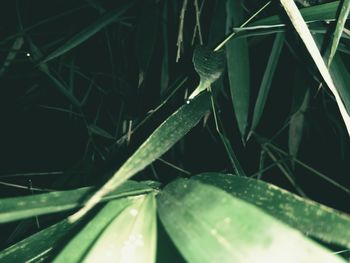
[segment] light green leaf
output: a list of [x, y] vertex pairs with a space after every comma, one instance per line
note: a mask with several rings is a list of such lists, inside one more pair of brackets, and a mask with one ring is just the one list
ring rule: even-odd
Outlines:
[[58, 48], [41, 61], [40, 64], [46, 63], [51, 60], [64, 54], [84, 42], [91, 37], [97, 33], [105, 27], [121, 18], [122, 15], [133, 5], [135, 1], [129, 1], [127, 4], [115, 10], [109, 12], [104, 15], [94, 23], [84, 29], [69, 40], [64, 44]]
[[115, 140], [115, 138], [109, 133], [103, 129], [98, 126], [94, 124], [90, 124], [88, 127], [88, 128], [91, 132], [100, 136], [111, 140]]
[[[248, 121], [250, 90], [250, 73], [248, 45], [246, 39], [232, 39], [226, 44], [227, 66], [230, 88], [233, 106], [241, 137], [244, 138], [246, 131]], [[227, 33], [231, 32], [232, 27], [239, 26], [243, 21], [243, 11], [239, 0], [227, 0], [226, 11], [227, 12], [226, 23]]]
[[256, 103], [254, 108], [253, 119], [252, 123], [251, 130], [254, 131], [259, 123], [260, 120], [263, 113], [274, 75], [275, 73], [285, 38], [284, 33], [277, 33], [270, 55], [263, 77], [260, 87]]
[[241, 177], [217, 173], [206, 173], [198, 175], [193, 178], [205, 183], [218, 187], [222, 189], [236, 197], [255, 205], [276, 218], [308, 235], [318, 238], [324, 241], [344, 246], [350, 248], [350, 216], [310, 200], [304, 199], [278, 187], [261, 181], [245, 177]]
[[210, 89], [211, 85], [221, 76], [223, 71], [225, 67], [225, 54], [223, 50], [220, 50], [215, 52], [211, 50], [205, 46], [197, 46], [194, 51], [193, 58], [193, 64], [195, 69], [197, 73], [200, 77], [200, 82], [198, 86], [192, 93], [189, 97], [189, 100], [193, 99], [196, 96], [202, 91]]
[[217, 262], [233, 262], [237, 263], [244, 262], [306, 262], [346, 262], [330, 253], [331, 252], [305, 237], [300, 233], [277, 220], [256, 207], [233, 196], [218, 188], [204, 184], [196, 180], [179, 179], [169, 185], [159, 194], [158, 203], [159, 216], [165, 228], [179, 250], [188, 262], [194, 263]]
[[[151, 263], [155, 262], [156, 242], [156, 204], [154, 194], [150, 194], [139, 197], [133, 201], [133, 204], [124, 209], [114, 220], [107, 225], [94, 243], [89, 249], [85, 257], [84, 262], [89, 262], [93, 263], [98, 262], [105, 262], [136, 263], [140, 262]], [[67, 260], [69, 259], [69, 255], [67, 255]], [[66, 262], [62, 260], [61, 262]]]
[[349, 15], [350, 9], [350, 0], [344, 0], [339, 3], [340, 7], [340, 12], [338, 17], [336, 26], [332, 36], [332, 41], [331, 43], [329, 56], [327, 62], [328, 66], [330, 66], [334, 56], [337, 50], [340, 39], [343, 33], [345, 23]]
[[[337, 10], [340, 2], [338, 1], [333, 1], [333, 2], [316, 5], [304, 8], [301, 9], [300, 12], [304, 20], [307, 22], [321, 21], [328, 20], [334, 20], [336, 17]], [[284, 23], [280, 15], [275, 15], [273, 16], [272, 16], [260, 19], [249, 24], [248, 28], [251, 27], [256, 26], [267, 25], [284, 25]]]
[[[65, 191], [59, 191], [41, 194], [20, 197], [6, 198], [0, 199], [0, 223], [3, 223], [12, 221], [36, 216], [45, 214], [61, 212], [81, 207], [82, 205], [81, 201], [89, 195], [93, 190], [92, 186], [78, 189]], [[154, 190], [144, 183], [140, 183], [133, 181], [126, 181], [116, 190], [105, 196], [102, 201], [110, 200], [127, 196], [132, 196], [154, 191]]]
[[310, 32], [297, 7], [293, 1], [287, 0], [280, 0], [280, 1], [291, 21], [295, 29], [304, 43], [308, 51], [313, 59], [325, 82], [333, 94], [335, 98], [340, 112], [347, 129], [349, 136], [350, 134], [350, 116], [346, 110], [345, 106], [335, 85], [326, 65]]
[[66, 236], [69, 231], [74, 225], [69, 223], [66, 219], [61, 222], [51, 226], [23, 240], [0, 252], [0, 262], [4, 263], [25, 262], [41, 262], [46, 259], [51, 255], [53, 249], [62, 238]]
[[147, 166], [166, 152], [179, 140], [191, 130], [200, 120], [210, 107], [210, 97], [208, 93], [206, 93], [197, 96], [187, 104], [181, 107], [163, 122], [121, 167], [117, 171], [86, 203], [84, 207], [75, 214], [71, 216], [70, 220], [75, 221], [80, 218], [100, 201], [102, 197], [109, 193], [121, 185], [125, 181], [137, 173], [143, 170]]
[[[121, 199], [109, 201], [98, 213], [95, 217], [90, 220], [65, 246], [60, 252], [56, 258], [52, 261], [56, 263], [61, 262], [82, 262], [88, 252], [91, 248], [98, 240], [101, 235], [112, 222], [114, 221], [127, 206], [132, 204], [132, 201], [126, 198]], [[105, 254], [103, 251], [101, 254]]]

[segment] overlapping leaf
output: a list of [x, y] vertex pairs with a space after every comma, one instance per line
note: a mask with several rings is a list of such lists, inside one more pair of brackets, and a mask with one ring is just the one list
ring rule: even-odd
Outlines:
[[330, 253], [331, 252], [305, 237], [300, 233], [277, 220], [256, 207], [233, 196], [218, 188], [204, 184], [196, 180], [179, 179], [165, 187], [164, 191], [159, 195], [158, 204], [160, 218], [170, 236], [179, 250], [189, 263], [201, 262], [289, 262], [346, 262]]

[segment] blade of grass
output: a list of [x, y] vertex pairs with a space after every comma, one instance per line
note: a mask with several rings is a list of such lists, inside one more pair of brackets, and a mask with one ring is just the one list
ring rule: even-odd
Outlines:
[[253, 119], [251, 129], [254, 131], [258, 125], [260, 120], [263, 113], [266, 102], [270, 89], [274, 75], [276, 70], [283, 45], [285, 37], [283, 33], [277, 33], [274, 43], [272, 47], [270, 55], [263, 77], [258, 94], [256, 103], [254, 108]]
[[[80, 201], [92, 192], [93, 188], [88, 187], [78, 189], [65, 191], [59, 191], [42, 194], [33, 195], [21, 197], [17, 197], [0, 199], [0, 223], [4, 223], [35, 216], [66, 211], [83, 206]], [[132, 181], [126, 181], [115, 191], [104, 197], [101, 201], [105, 201], [118, 198], [143, 194], [153, 191], [151, 188], [144, 184]]]
[[109, 12], [104, 15], [93, 24], [87, 27], [80, 32], [69, 40], [64, 44], [48, 55], [39, 63], [43, 64], [66, 53], [77, 46], [84, 42], [91, 37], [110, 24], [117, 21], [128, 9], [132, 7], [135, 1], [128, 1], [128, 3], [121, 7], [115, 10]]
[[287, 0], [280, 0], [280, 1], [291, 21], [295, 29], [304, 43], [308, 51], [313, 59], [325, 82], [333, 94], [335, 98], [340, 112], [343, 119], [349, 135], [350, 137], [350, 117], [340, 96], [336, 87], [335, 86], [330, 73], [328, 70], [326, 65], [311, 34], [297, 7], [293, 1]]
[[344, 26], [349, 15], [350, 9], [350, 0], [344, 0], [339, 3], [340, 7], [340, 12], [337, 21], [335, 29], [332, 35], [332, 39], [330, 47], [329, 55], [327, 59], [327, 62], [328, 68], [331, 64], [334, 56], [337, 50], [339, 42], [343, 32], [344, 28]]
[[[249, 108], [250, 88], [250, 73], [249, 54], [247, 40], [245, 39], [232, 39], [226, 44], [227, 66], [232, 102], [236, 119], [243, 141], [246, 134], [248, 119]], [[226, 4], [226, 26], [227, 32], [231, 32], [231, 27], [238, 26], [243, 22], [243, 10], [238, 0], [228, 0]]]
[[107, 194], [118, 187], [126, 180], [142, 170], [147, 166], [166, 152], [179, 140], [186, 134], [199, 122], [202, 117], [210, 108], [210, 94], [204, 93], [205, 94], [199, 95], [188, 104], [186, 104], [180, 108], [175, 112], [160, 125], [136, 151], [98, 191], [87, 201], [82, 209], [70, 217], [70, 221], [74, 222], [82, 217], [91, 209]]
[[200, 181], [220, 188], [236, 197], [253, 204], [260, 208], [274, 217], [299, 230], [308, 235], [310, 235], [326, 242], [340, 245], [350, 248], [350, 216], [328, 207], [310, 200], [301, 198], [298, 196], [276, 186], [262, 181], [249, 178], [217, 173], [205, 173], [197, 175], [192, 178]]

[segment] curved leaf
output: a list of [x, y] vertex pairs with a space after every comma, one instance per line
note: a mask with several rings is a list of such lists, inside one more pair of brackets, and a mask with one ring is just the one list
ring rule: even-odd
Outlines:
[[[81, 207], [82, 205], [81, 201], [93, 190], [92, 186], [78, 189], [65, 191], [59, 191], [41, 194], [19, 197], [1, 199], [0, 204], [0, 223], [3, 223], [17, 220], [36, 216], [45, 214], [61, 212]], [[104, 197], [102, 201], [105, 201], [121, 197], [137, 195], [153, 191], [155, 191], [147, 185], [133, 181], [126, 181], [116, 190]]]
[[210, 107], [210, 98], [208, 93], [204, 93], [204, 94], [197, 96], [187, 104], [181, 107], [163, 122], [148, 138], [136, 151], [103, 186], [87, 201], [84, 207], [75, 214], [71, 216], [70, 220], [74, 221], [80, 218], [100, 201], [102, 197], [109, 193], [121, 185], [125, 181], [143, 169], [166, 152], [179, 140], [191, 130], [200, 120]]
[[298, 229], [306, 234], [316, 237], [324, 241], [333, 243], [350, 248], [350, 217], [338, 211], [315, 202], [304, 199], [278, 187], [271, 184], [266, 183], [262, 181], [249, 178], [216, 173], [206, 173], [198, 175], [193, 178], [205, 183], [218, 187], [222, 189], [236, 197], [255, 205], [271, 215], [293, 227]]
[[179, 179], [165, 187], [158, 197], [159, 216], [165, 228], [176, 245], [187, 261], [192, 263], [215, 262], [296, 262], [346, 262], [330, 253], [331, 252], [305, 237], [295, 230], [280, 222], [256, 207], [232, 196], [218, 188], [201, 183], [196, 180]]

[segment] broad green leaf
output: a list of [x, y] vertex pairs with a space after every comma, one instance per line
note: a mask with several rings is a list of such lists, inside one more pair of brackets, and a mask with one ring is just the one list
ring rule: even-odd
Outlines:
[[261, 181], [245, 177], [241, 177], [217, 173], [206, 173], [198, 175], [193, 178], [205, 183], [218, 187], [238, 198], [253, 204], [266, 212], [276, 218], [308, 235], [312, 236], [324, 241], [344, 246], [350, 248], [350, 216], [310, 200], [304, 199], [278, 187]]
[[340, 39], [343, 33], [345, 23], [349, 15], [350, 9], [350, 0], [344, 0], [339, 3], [340, 7], [340, 12], [338, 18], [337, 16], [337, 21], [335, 29], [332, 36], [332, 41], [330, 47], [330, 52], [327, 61], [329, 67], [337, 50]]
[[46, 63], [53, 59], [58, 57], [66, 53], [77, 46], [81, 44], [91, 37], [110, 24], [117, 21], [134, 3], [136, 1], [129, 1], [127, 4], [115, 10], [109, 12], [105, 14], [91, 25], [87, 27], [74, 36], [70, 39], [64, 44], [51, 53], [45, 58], [39, 63], [41, 64]]
[[[89, 195], [93, 190], [92, 186], [78, 189], [65, 191], [59, 191], [41, 194], [20, 197], [6, 198], [0, 199], [0, 223], [3, 223], [12, 221], [36, 216], [45, 214], [61, 212], [81, 207], [83, 204], [80, 202]], [[103, 198], [103, 201], [105, 201], [123, 197], [137, 195], [153, 191], [154, 190], [146, 185], [146, 184], [133, 181], [126, 181], [116, 190], [110, 193]]]
[[350, 116], [346, 110], [345, 106], [329, 72], [327, 67], [310, 32], [297, 7], [293, 1], [287, 0], [280, 0], [280, 1], [291, 21], [295, 29], [304, 43], [308, 51], [313, 59], [325, 82], [333, 94], [337, 103], [340, 112], [346, 127], [349, 135], [350, 135]]
[[[101, 235], [105, 232], [107, 227], [118, 217], [127, 206], [132, 204], [132, 201], [126, 198], [115, 200], [110, 201], [99, 211], [97, 215], [88, 222], [64, 247], [53, 261], [54, 263], [63, 262], [82, 262], [88, 252], [91, 248], [98, 240]], [[101, 254], [105, 254], [103, 251]]]
[[[333, 1], [335, 2], [326, 3], [312, 6], [304, 8], [301, 9], [300, 12], [304, 20], [307, 22], [321, 21], [328, 20], [334, 20], [336, 17], [337, 10], [340, 2], [338, 1]], [[251, 27], [256, 26], [267, 25], [284, 25], [284, 21], [282, 19], [280, 15], [276, 15], [272, 16], [260, 19], [249, 24], [248, 28]]]
[[0, 252], [0, 262], [4, 263], [25, 262], [41, 262], [50, 256], [53, 249], [60, 240], [66, 236], [69, 231], [74, 225], [69, 223], [66, 219], [61, 222], [51, 226], [23, 240]]
[[226, 12], [225, 6], [225, 1], [219, 0], [217, 2], [216, 0], [215, 8], [213, 12], [212, 19], [210, 26], [208, 40], [208, 45], [211, 49], [212, 48], [216, 47], [220, 41], [222, 41], [225, 37]]
[[[156, 242], [156, 203], [154, 194], [150, 194], [139, 197], [133, 201], [133, 204], [124, 209], [113, 221], [108, 224], [98, 238], [90, 248], [85, 257], [84, 262], [89, 262], [93, 263], [98, 262], [115, 262], [136, 263], [140, 262], [151, 263], [155, 262]], [[67, 260], [69, 259], [69, 255], [67, 255]]]
[[93, 133], [100, 136], [111, 140], [115, 140], [115, 138], [109, 133], [103, 129], [98, 126], [94, 124], [90, 124], [88, 127], [89, 130]]
[[188, 103], [181, 107], [163, 122], [134, 153], [116, 172], [86, 203], [84, 207], [75, 214], [71, 216], [70, 220], [75, 221], [80, 218], [100, 201], [102, 197], [109, 193], [121, 185], [125, 181], [137, 173], [143, 170], [147, 166], [166, 152], [179, 140], [191, 130], [200, 120], [210, 107], [210, 97], [208, 93], [203, 93], [205, 94], [199, 95]]
[[264, 110], [267, 99], [275, 72], [277, 67], [282, 48], [283, 48], [284, 40], [285, 38], [284, 33], [277, 33], [270, 55], [263, 77], [258, 94], [256, 103], [254, 108], [253, 119], [252, 123], [251, 130], [254, 131], [258, 125]]
[[165, 228], [179, 250], [187, 261], [192, 263], [219, 262], [233, 262], [237, 263], [258, 262], [346, 262], [331, 254], [331, 252], [305, 237], [299, 232], [282, 223], [253, 205], [232, 196], [221, 189], [193, 180], [179, 179], [165, 187], [159, 195], [158, 202], [158, 209], [160, 218]]
[[[247, 40], [245, 39], [232, 39], [226, 44], [227, 64], [228, 76], [233, 106], [239, 130], [243, 139], [245, 137], [248, 120], [250, 91], [250, 73], [249, 56]], [[226, 5], [226, 10], [227, 14], [226, 21], [226, 28], [228, 33], [231, 32], [231, 28], [240, 25], [243, 21], [243, 11], [239, 0], [227, 0]]]
[[225, 67], [225, 54], [223, 50], [218, 51], [214, 52], [205, 46], [197, 46], [194, 51], [193, 58], [193, 64], [196, 71], [200, 78], [200, 82], [198, 86], [192, 93], [189, 97], [189, 100], [193, 99], [196, 96], [202, 91], [209, 90], [212, 84], [221, 76], [223, 71]]
[[142, 8], [145, 8], [141, 13], [140, 17], [136, 26], [136, 51], [136, 55], [138, 60], [139, 70], [139, 87], [143, 82], [146, 74], [153, 54], [157, 38], [158, 29], [159, 21], [159, 4], [153, 5], [155, 4], [149, 5]]

